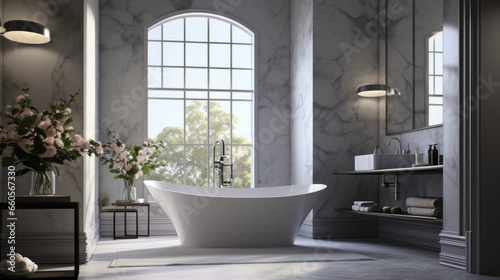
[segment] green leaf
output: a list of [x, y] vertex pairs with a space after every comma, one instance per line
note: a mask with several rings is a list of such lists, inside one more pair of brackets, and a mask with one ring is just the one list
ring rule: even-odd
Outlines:
[[64, 126], [66, 126], [72, 122], [74, 120], [72, 118], [68, 118], [64, 123]]
[[2, 161], [2, 165], [5, 167], [12, 166], [17, 161], [13, 158], [9, 157], [3, 157]]

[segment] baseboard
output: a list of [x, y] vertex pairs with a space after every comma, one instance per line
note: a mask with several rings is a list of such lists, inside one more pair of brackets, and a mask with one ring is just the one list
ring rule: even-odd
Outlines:
[[[74, 234], [71, 232], [66, 232], [64, 233], [59, 232], [55, 233], [16, 233], [16, 252], [24, 256], [28, 257], [36, 263], [45, 264], [72, 264], [74, 260]], [[79, 233], [79, 261], [81, 265], [87, 261], [87, 254], [86, 250], [87, 242], [85, 233]], [[7, 251], [6, 243], [2, 242], [2, 254]]]
[[467, 260], [466, 256], [467, 254], [466, 237], [461, 236], [454, 232], [442, 231], [439, 235], [440, 239], [441, 249], [441, 253], [439, 254], [440, 260], [440, 264], [446, 266], [455, 268], [463, 270], [467, 270]]
[[90, 227], [86, 233], [85, 231], [86, 249], [86, 262], [88, 262], [96, 249], [99, 238], [99, 225], [98, 220], [91, 228]]

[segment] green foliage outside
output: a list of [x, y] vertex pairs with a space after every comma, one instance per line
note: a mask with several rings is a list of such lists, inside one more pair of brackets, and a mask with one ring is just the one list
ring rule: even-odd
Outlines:
[[[209, 102], [201, 101], [188, 101], [185, 111], [186, 117], [186, 143], [195, 145], [187, 145], [184, 152], [183, 140], [183, 128], [179, 127], [165, 127], [157, 136], [155, 140], [162, 140], [168, 143], [166, 150], [159, 159], [167, 162], [166, 166], [158, 168], [149, 176], [151, 180], [167, 181], [173, 183], [184, 184], [184, 176], [186, 176], [186, 185], [203, 186], [212, 186], [213, 163], [212, 154], [213, 141], [221, 138], [225, 140], [226, 144], [226, 155], [232, 156], [233, 168], [233, 188], [249, 188], [251, 185], [251, 146], [233, 146], [231, 155], [229, 142], [230, 136], [230, 114], [224, 111], [219, 103], [213, 101]], [[233, 145], [250, 144], [243, 137], [239, 137], [233, 134]], [[208, 104], [210, 104], [210, 131], [208, 131]], [[233, 115], [233, 130], [237, 124], [237, 119]], [[186, 154], [186, 162], [184, 163], [184, 153]], [[207, 157], [211, 158], [207, 165]], [[224, 170], [228, 174], [229, 168]], [[211, 177], [209, 182], [207, 174]], [[185, 164], [185, 175], [184, 172], [184, 164]]]

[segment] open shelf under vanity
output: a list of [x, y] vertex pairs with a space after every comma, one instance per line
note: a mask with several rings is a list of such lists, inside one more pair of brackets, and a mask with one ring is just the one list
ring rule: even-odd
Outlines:
[[387, 213], [377, 212], [373, 212], [355, 211], [347, 209], [336, 209], [336, 211], [340, 212], [356, 214], [363, 215], [373, 216], [385, 218], [395, 219], [416, 220], [427, 221], [431, 221], [442, 222], [442, 218], [436, 217], [424, 216], [405, 214], [406, 213], [398, 214]]

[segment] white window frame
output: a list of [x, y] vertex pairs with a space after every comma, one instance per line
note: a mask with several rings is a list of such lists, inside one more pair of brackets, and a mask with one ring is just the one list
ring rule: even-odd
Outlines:
[[[256, 61], [257, 47], [256, 32], [234, 19], [226, 15], [224, 16], [203, 11], [204, 12], [198, 12], [178, 13], [166, 16], [145, 28], [145, 78], [146, 90], [155, 89], [184, 91], [184, 98], [150, 98], [148, 94], [146, 105], [150, 99], [159, 99], [180, 100], [184, 100], [184, 108], [186, 108], [186, 101], [194, 100], [210, 102], [211, 101], [229, 101], [231, 118], [230, 129], [230, 142], [225, 145], [231, 147], [230, 156], [233, 152], [233, 147], [237, 147], [242, 146], [251, 147], [251, 188], [257, 187], [257, 148], [256, 133], [257, 99], [256, 80], [257, 72]], [[240, 68], [232, 67], [232, 56], [231, 59], [231, 67], [219, 69], [229, 69], [231, 74], [233, 69], [251, 69], [253, 73], [251, 82], [252, 86], [252, 90], [234, 90], [231, 83], [231, 89], [209, 89], [209, 85], [206, 89], [196, 89], [186, 88], [185, 79], [183, 88], [164, 88], [162, 78], [162, 87], [158, 88], [149, 87], [148, 82], [148, 70], [149, 66], [148, 59], [148, 42], [152, 41], [163, 42], [170, 42], [167, 40], [163, 40], [163, 31], [162, 34], [162, 40], [150, 40], [148, 31], [164, 24], [169, 21], [189, 17], [202, 17], [218, 19], [227, 22], [233, 26], [239, 28], [252, 36], [252, 42], [247, 44], [230, 42], [225, 44], [232, 44], [248, 45], [252, 46], [252, 68]], [[251, 144], [232, 144], [233, 127], [233, 101], [246, 101], [251, 102], [251, 123], [252, 127]], [[170, 144], [184, 147], [184, 171], [186, 167], [186, 147], [191, 146], [208, 146], [207, 160], [208, 172], [208, 184], [211, 188], [210, 181], [211, 173], [212, 173], [210, 160], [212, 152], [212, 148], [213, 143], [199, 144], [194, 144], [186, 143], [186, 122], [184, 118], [184, 143], [180, 144]], [[208, 92], [207, 98], [186, 98], [186, 91], [199, 91]], [[215, 92], [230, 92], [230, 99], [224, 99], [210, 98], [210, 91]], [[233, 92], [249, 92], [252, 96], [251, 100], [233, 98]], [[186, 41], [185, 33], [184, 36], [184, 40], [174, 42], [191, 43], [204, 43], [211, 44], [208, 38], [206, 42], [197, 42]], [[184, 76], [186, 72], [186, 68], [198, 68], [196, 67], [187, 66], [185, 65], [178, 68], [184, 68]], [[210, 112], [208, 112], [208, 134], [210, 130]], [[207, 51], [207, 59], [209, 62], [211, 52]], [[214, 69], [215, 68], [208, 65], [207, 67], [201, 67], [199, 68]], [[185, 46], [184, 47], [184, 62], [186, 57]], [[148, 118], [148, 108], [146, 111], [146, 121]], [[146, 139], [148, 134], [148, 130], [146, 125]], [[163, 62], [163, 46], [161, 49]], [[184, 183], [186, 183], [186, 177], [184, 174]], [[157, 67], [165, 67], [162, 62], [162, 65]], [[185, 32], [185, 22], [184, 24], [184, 32]], [[209, 33], [209, 25], [207, 31]], [[207, 82], [209, 83], [209, 77]]]
[[[436, 77], [440, 77], [443, 78], [443, 73], [439, 74], [436, 74], [436, 60], [435, 58], [436, 54], [443, 54], [444, 49], [440, 51], [436, 51], [435, 47], [435, 43], [433, 40], [434, 46], [432, 50], [429, 47], [429, 41], [439, 35], [443, 36], [443, 30], [440, 30], [433, 32], [427, 37], [426, 44], [426, 76], [425, 85], [426, 98], [425, 102], [427, 110], [429, 112], [431, 107], [442, 107], [443, 109], [443, 104], [432, 104], [430, 101], [430, 97], [439, 97], [444, 98], [443, 94], [445, 94], [441, 88], [442, 94], [436, 94]], [[430, 85], [429, 80], [432, 76], [433, 82], [433, 89], [431, 93], [429, 89]], [[433, 58], [433, 64], [429, 65], [429, 58], [432, 54]], [[431, 125], [430, 123], [429, 114], [427, 114], [427, 125]], [[430, 65], [433, 69], [433, 73], [429, 73], [429, 69]], [[442, 125], [440, 124], [431, 124], [434, 125]], [[444, 65], [441, 66], [444, 68]]]

